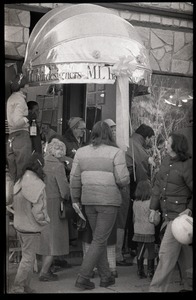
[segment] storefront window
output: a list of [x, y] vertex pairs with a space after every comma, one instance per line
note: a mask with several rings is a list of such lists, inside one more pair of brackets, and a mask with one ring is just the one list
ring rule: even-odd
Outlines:
[[136, 97], [132, 100], [131, 111], [131, 118], [133, 130], [134, 130], [142, 123], [147, 124], [153, 128], [157, 135], [161, 133], [165, 139], [171, 131], [176, 131], [188, 125], [192, 119], [193, 107], [193, 79], [188, 77], [173, 76], [153, 74], [152, 77], [152, 85], [150, 94]]

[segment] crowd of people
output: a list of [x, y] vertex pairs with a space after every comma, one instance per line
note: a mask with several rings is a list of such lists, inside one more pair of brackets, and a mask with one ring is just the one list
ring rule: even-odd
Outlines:
[[[116, 142], [116, 125], [113, 120], [108, 119], [95, 123], [92, 129], [89, 142], [85, 144], [84, 139], [86, 128], [86, 122], [80, 117], [72, 117], [68, 122], [68, 127], [64, 135], [59, 135], [53, 131], [51, 135], [43, 138], [43, 133], [38, 126], [39, 106], [37, 102], [31, 101], [26, 102], [26, 77], [19, 73], [11, 84], [12, 93], [7, 102], [7, 117], [9, 129], [9, 137], [7, 145], [7, 168], [14, 185], [13, 190], [14, 227], [17, 233], [21, 246], [22, 254], [12, 291], [14, 293], [33, 293], [30, 283], [35, 261], [37, 255], [41, 257], [41, 269], [39, 273], [39, 281], [53, 281], [58, 280], [58, 276], [55, 272], [55, 266], [62, 266], [68, 264], [64, 258], [69, 252], [69, 245], [78, 239], [82, 240], [83, 260], [75, 285], [82, 290], [96, 288], [92, 279], [96, 271], [100, 279], [100, 287], [107, 287], [114, 284], [118, 277], [117, 266], [131, 266], [132, 262], [124, 258], [123, 251], [128, 248], [131, 256], [137, 256], [138, 279], [148, 278], [150, 282], [149, 292], [167, 292], [170, 279], [177, 263], [185, 290], [192, 290], [187, 278], [187, 270], [194, 264], [192, 259], [193, 253], [192, 244], [183, 245], [174, 238], [171, 228], [172, 221], [179, 215], [186, 214], [192, 216], [192, 159], [186, 136], [181, 133], [171, 132], [167, 141], [159, 137], [157, 141], [157, 148], [156, 157], [148, 155], [154, 144], [155, 134], [153, 128], [145, 124], [141, 124], [130, 137], [129, 146], [125, 153]], [[86, 220], [86, 226], [84, 231], [79, 231], [74, 225], [82, 213]], [[30, 135], [30, 128], [34, 121], [37, 125], [36, 134]], [[147, 258], [147, 274], [144, 268], [144, 258]], [[152, 168], [157, 169], [152, 179]], [[155, 259], [158, 255], [157, 266], [155, 268]], [[159, 248], [158, 254], [155, 250], [157, 243]], [[69, 206], [69, 213], [64, 209]]]

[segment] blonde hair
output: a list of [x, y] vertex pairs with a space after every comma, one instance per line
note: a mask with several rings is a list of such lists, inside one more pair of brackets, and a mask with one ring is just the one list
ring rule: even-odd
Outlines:
[[51, 142], [48, 145], [46, 151], [47, 154], [50, 154], [57, 158], [63, 158], [61, 157], [65, 156], [66, 152], [66, 148], [65, 144], [61, 141], [55, 138], [53, 138]]

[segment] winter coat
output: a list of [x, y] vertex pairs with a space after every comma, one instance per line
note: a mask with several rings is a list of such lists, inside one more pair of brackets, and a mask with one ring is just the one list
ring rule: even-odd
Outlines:
[[14, 226], [18, 231], [23, 232], [41, 232], [44, 228], [50, 221], [47, 211], [47, 205], [46, 198], [45, 185], [43, 181], [33, 172], [29, 170], [27, 170], [21, 179], [18, 180], [14, 186], [13, 196], [14, 220]]
[[142, 135], [135, 133], [133, 133], [133, 134], [129, 140], [129, 148], [128, 148], [126, 153], [127, 167], [129, 168], [130, 164], [132, 167], [133, 161], [133, 155], [134, 157], [135, 166], [136, 172], [136, 182], [143, 180], [150, 179], [150, 167], [148, 161], [149, 155], [145, 148], [145, 140]]
[[151, 234], [151, 235], [155, 234], [155, 228], [154, 224], [150, 223], [148, 217], [149, 219], [150, 210], [149, 208], [150, 200], [145, 200], [143, 201], [139, 200], [135, 200], [133, 203], [133, 211], [134, 229], [134, 233], [137, 234], [145, 234], [143, 235]]
[[44, 255], [67, 255], [69, 252], [69, 244], [68, 219], [60, 219], [59, 217], [60, 203], [62, 199], [68, 200], [70, 196], [69, 186], [65, 172], [64, 164], [57, 158], [49, 154], [44, 157], [45, 162], [44, 169], [45, 177], [44, 179], [46, 186], [47, 203], [48, 213], [51, 220], [50, 225], [42, 231], [37, 251], [37, 254]]
[[64, 137], [63, 135], [65, 146], [66, 144], [66, 156], [71, 157], [73, 159], [77, 150], [82, 146], [82, 141], [80, 144], [73, 134], [71, 129], [68, 129], [65, 133]]
[[38, 125], [36, 124], [37, 131], [37, 135], [35, 136], [30, 136], [32, 144], [32, 151], [34, 151], [38, 153], [42, 154], [43, 150], [42, 152], [42, 142], [40, 133], [40, 129]]
[[20, 91], [19, 91], [11, 94], [12, 95], [8, 98], [7, 105], [7, 116], [9, 131], [10, 135], [13, 131], [14, 132], [21, 130], [24, 130], [29, 131], [29, 125], [27, 117], [28, 115], [28, 109], [26, 101], [26, 96]]
[[156, 210], [160, 208], [164, 219], [169, 221], [174, 219], [182, 212], [189, 207], [192, 211], [192, 159], [188, 159], [185, 161], [181, 161], [176, 158], [172, 158], [168, 154], [163, 160], [158, 173], [157, 172], [155, 183], [152, 192], [152, 197], [151, 201], [150, 208]]
[[72, 169], [70, 175], [70, 183], [72, 202], [80, 202], [80, 198], [83, 205], [107, 205], [120, 206], [122, 201], [120, 189], [121, 188], [129, 184], [129, 173], [126, 165], [125, 154], [121, 149], [111, 146], [105, 145], [101, 145], [97, 147], [93, 147], [91, 144], [78, 149], [74, 157]]

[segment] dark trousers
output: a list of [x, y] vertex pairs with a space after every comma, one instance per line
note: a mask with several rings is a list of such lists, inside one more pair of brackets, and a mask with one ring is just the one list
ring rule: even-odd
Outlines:
[[29, 132], [24, 130], [19, 130], [21, 131], [14, 132], [9, 135], [9, 138], [7, 146], [7, 159], [9, 171], [11, 177], [14, 182], [15, 182], [21, 177], [24, 165], [26, 164], [31, 156], [32, 152], [32, 146], [30, 137]]
[[132, 240], [134, 233], [133, 215], [133, 202], [134, 201], [130, 200], [126, 223], [125, 230], [124, 240], [123, 247], [125, 249], [127, 248], [133, 250], [137, 250], [137, 242], [133, 241]]

